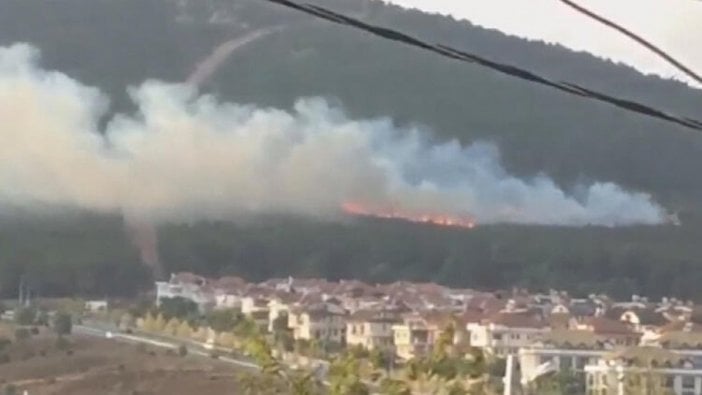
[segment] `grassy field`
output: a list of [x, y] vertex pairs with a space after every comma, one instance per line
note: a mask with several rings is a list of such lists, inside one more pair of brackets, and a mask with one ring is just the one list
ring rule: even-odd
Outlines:
[[0, 364], [0, 389], [15, 386], [19, 395], [26, 389], [30, 395], [146, 395], [238, 394], [237, 378], [241, 372], [228, 365], [214, 359], [194, 357], [180, 357], [171, 351], [120, 343], [111, 340], [78, 336], [70, 336], [68, 344], [58, 345], [55, 336], [46, 329], [24, 341], [17, 341], [14, 337], [14, 328], [0, 324], [0, 336], [13, 340], [2, 352], [4, 363]]

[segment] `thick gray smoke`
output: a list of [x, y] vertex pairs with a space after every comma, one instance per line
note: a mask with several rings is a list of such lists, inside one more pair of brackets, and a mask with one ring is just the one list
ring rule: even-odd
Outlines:
[[43, 205], [72, 206], [103, 212], [120, 212], [129, 218], [144, 218], [155, 221], [235, 218], [264, 213], [290, 213], [332, 218], [341, 215], [341, 206], [349, 201], [419, 214], [425, 212], [472, 216], [480, 223], [521, 223], [575, 225], [601, 225], [654, 224], [662, 222], [666, 213], [645, 194], [628, 192], [611, 183], [597, 183], [580, 188], [578, 196], [569, 195], [544, 175], [526, 181], [507, 174], [501, 165], [497, 148], [484, 142], [462, 147], [458, 142], [431, 144], [419, 130], [397, 130], [388, 119], [353, 121], [320, 99], [301, 99], [290, 112], [219, 102], [211, 96], [198, 96], [191, 87], [149, 81], [131, 92], [140, 110], [136, 116], [116, 116], [103, 131], [98, 130], [98, 121], [108, 106], [101, 93], [60, 73], [41, 70], [36, 64], [37, 51], [26, 45], [15, 45], [0, 49], [0, 203], [15, 205]]

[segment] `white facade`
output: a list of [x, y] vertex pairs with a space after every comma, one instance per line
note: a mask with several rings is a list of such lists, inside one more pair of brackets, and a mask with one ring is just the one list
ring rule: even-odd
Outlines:
[[322, 342], [339, 343], [343, 343], [345, 338], [346, 322], [344, 316], [329, 312], [313, 312], [301, 311], [303, 312], [290, 313], [288, 317], [289, 326], [293, 331], [293, 337], [297, 340], [314, 340]]
[[522, 380], [522, 384], [527, 384], [535, 380], [539, 374], [541, 367], [548, 363], [552, 364], [554, 371], [560, 371], [565, 370], [578, 373], [584, 373], [586, 366], [597, 362], [610, 351], [606, 350], [596, 350], [555, 348], [532, 346], [534, 347], [523, 348], [519, 350], [519, 365], [521, 370]]
[[159, 307], [163, 299], [179, 297], [192, 301], [197, 304], [199, 309], [203, 311], [216, 303], [214, 295], [203, 290], [202, 287], [196, 284], [186, 283], [162, 282], [156, 282], [156, 289], [157, 297], [156, 302]]
[[268, 311], [268, 301], [255, 296], [246, 296], [241, 299], [241, 311], [244, 315], [249, 316], [265, 311]]
[[346, 325], [346, 341], [348, 346], [360, 346], [368, 350], [379, 349], [387, 349], [392, 348], [394, 342], [393, 325], [388, 321], [370, 321], [360, 321], [348, 322]]
[[241, 309], [242, 299], [240, 295], [232, 294], [217, 294], [215, 297], [215, 309]]
[[430, 350], [434, 341], [434, 332], [426, 326], [412, 322], [406, 322], [401, 324], [397, 324], [392, 327], [393, 333], [393, 341], [397, 356], [402, 359], [407, 360], [427, 354]]
[[549, 332], [549, 328], [513, 327], [509, 327], [492, 323], [483, 324], [469, 323], [466, 328], [470, 334], [470, 345], [474, 347], [481, 348], [487, 352], [498, 356], [515, 355], [518, 353], [520, 348], [526, 347], [538, 340], [545, 334]]
[[692, 367], [668, 368], [661, 368], [649, 369], [626, 366], [617, 361], [608, 361], [600, 360], [598, 364], [585, 366], [587, 377], [586, 382], [588, 394], [597, 395], [626, 395], [631, 390], [627, 381], [630, 376], [652, 377], [651, 382], [655, 382], [656, 387], [662, 387], [670, 393], [677, 395], [702, 395], [702, 369]]

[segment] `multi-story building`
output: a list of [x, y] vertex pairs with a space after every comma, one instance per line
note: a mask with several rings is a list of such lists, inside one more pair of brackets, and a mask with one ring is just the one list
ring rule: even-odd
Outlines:
[[516, 355], [520, 348], [527, 347], [532, 343], [540, 339], [540, 337], [549, 331], [549, 323], [531, 314], [520, 312], [516, 313], [502, 312], [480, 323], [468, 323], [467, 328], [470, 335], [470, 344], [475, 347], [481, 348], [486, 352], [497, 356]]
[[393, 339], [393, 325], [399, 323], [399, 318], [396, 313], [384, 311], [360, 310], [350, 315], [347, 320], [346, 327], [346, 343], [350, 346], [360, 346], [368, 350], [379, 349], [392, 349], [394, 344]]
[[277, 320], [282, 317], [286, 319], [286, 325], [289, 313], [295, 302], [299, 300], [300, 296], [297, 294], [283, 291], [279, 291], [272, 297], [271, 297], [268, 303], [268, 332], [274, 332], [274, 325]]
[[157, 307], [165, 299], [180, 297], [191, 301], [197, 304], [200, 311], [204, 311], [216, 304], [214, 293], [207, 288], [207, 279], [190, 273], [179, 273], [177, 274], [172, 274], [168, 282], [156, 282], [156, 301]]
[[346, 326], [346, 322], [344, 314], [330, 306], [323, 304], [300, 307], [291, 309], [288, 316], [288, 327], [292, 329], [294, 339], [299, 340], [313, 340], [325, 343], [343, 344], [345, 338]]
[[702, 395], [702, 366], [687, 358], [684, 354], [655, 347], [634, 347], [610, 354], [600, 359], [596, 363], [585, 366], [587, 390], [587, 394], [598, 395], [657, 394], [692, 395]]
[[432, 349], [435, 343], [444, 330], [450, 325], [454, 325], [454, 344], [463, 340], [464, 330], [455, 325], [454, 315], [450, 313], [434, 312], [425, 312], [423, 313], [410, 313], [405, 315], [401, 321], [392, 326], [394, 347], [399, 358], [407, 360], [428, 354]]
[[556, 330], [544, 335], [541, 339], [526, 347], [520, 349], [518, 357], [521, 372], [522, 384], [527, 386], [546, 371], [571, 371], [580, 377], [584, 386], [585, 365], [596, 363], [601, 358], [611, 352], [615, 347], [614, 342], [606, 336], [596, 334], [590, 331], [578, 330]]

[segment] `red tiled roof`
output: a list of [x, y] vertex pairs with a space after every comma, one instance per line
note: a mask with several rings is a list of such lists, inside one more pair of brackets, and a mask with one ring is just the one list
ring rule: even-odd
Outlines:
[[618, 320], [602, 317], [589, 317], [584, 322], [586, 326], [590, 327], [591, 331], [597, 334], [610, 335], [635, 335], [636, 333], [625, 323]]
[[491, 317], [487, 322], [512, 328], [544, 328], [548, 326], [546, 322], [531, 314], [517, 313], [511, 313], [506, 312], [502, 313], [499, 313]]

